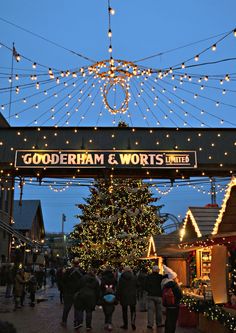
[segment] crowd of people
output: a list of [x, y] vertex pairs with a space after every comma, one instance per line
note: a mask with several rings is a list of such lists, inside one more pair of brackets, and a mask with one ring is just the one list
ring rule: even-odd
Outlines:
[[35, 294], [37, 290], [42, 288], [46, 286], [46, 273], [44, 268], [39, 268], [38, 270], [34, 270], [31, 266], [24, 269], [15, 266], [9, 263], [2, 266], [1, 269], [1, 284], [6, 285], [5, 296], [7, 299], [13, 296], [14, 302], [14, 309], [15, 311], [20, 308], [24, 306], [25, 298], [28, 291], [29, 295], [30, 301], [30, 306], [33, 307], [35, 306]]
[[[128, 266], [114, 270], [112, 267], [108, 266], [98, 271], [91, 269], [86, 272], [81, 268], [78, 258], [74, 258], [70, 267], [51, 268], [48, 272], [42, 268], [35, 271], [19, 269], [15, 270], [14, 266], [9, 265], [5, 267], [4, 276], [6, 287], [5, 297], [13, 297], [14, 301], [14, 310], [21, 308], [24, 304], [26, 292], [28, 292], [30, 301], [29, 305], [35, 307], [35, 295], [36, 291], [46, 285], [46, 274], [48, 275], [51, 288], [56, 284], [60, 293], [60, 301], [63, 306], [61, 326], [66, 327], [70, 310], [74, 307], [74, 327], [76, 330], [83, 327], [84, 321], [87, 332], [92, 329], [92, 318], [93, 312], [97, 305], [103, 309], [104, 317], [104, 329], [110, 331], [114, 328], [112, 321], [114, 312], [118, 303], [121, 305], [123, 322], [120, 328], [124, 330], [128, 330], [130, 324], [131, 330], [136, 330], [136, 305], [139, 304], [139, 311], [147, 311], [147, 329], [151, 330], [155, 327], [165, 327], [165, 333], [174, 333], [176, 328], [176, 323], [178, 318], [179, 304], [182, 297], [182, 293], [178, 281], [177, 274], [167, 266], [163, 265], [164, 274], [160, 274], [159, 267], [155, 265], [151, 268], [151, 273], [144, 269], [138, 271], [134, 271]], [[165, 306], [166, 318], [164, 323], [163, 316], [163, 305]]]
[[[79, 261], [75, 258], [73, 261], [73, 267], [57, 272], [57, 282], [63, 304], [63, 309], [61, 325], [66, 328], [68, 316], [73, 305], [74, 307], [74, 328], [78, 329], [82, 327], [85, 319], [86, 330], [89, 331], [92, 327], [92, 314], [95, 309], [96, 305], [101, 306], [104, 314], [104, 328], [110, 332], [113, 328], [112, 323], [112, 319], [115, 308], [118, 303], [121, 305], [123, 322], [120, 328], [127, 331], [130, 323], [132, 330], [136, 330], [136, 306], [138, 300], [142, 311], [147, 311], [147, 328], [151, 330], [155, 327], [165, 327], [165, 333], [174, 333], [176, 328], [176, 323], [178, 318], [179, 304], [182, 297], [182, 292], [178, 282], [177, 274], [167, 266], [163, 265], [164, 270], [164, 274], [159, 274], [159, 267], [154, 265], [150, 274], [143, 270], [136, 273], [127, 265], [121, 270], [114, 271], [111, 267], [107, 267], [98, 273], [91, 269], [85, 273], [80, 267]], [[163, 303], [166, 309], [166, 319], [164, 324], [162, 310]]]

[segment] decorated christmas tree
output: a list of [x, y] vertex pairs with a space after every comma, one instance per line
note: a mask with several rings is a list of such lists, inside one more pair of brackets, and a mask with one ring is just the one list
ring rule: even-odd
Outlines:
[[140, 257], [144, 254], [147, 249], [148, 240], [151, 235], [155, 235], [161, 232], [161, 228], [158, 215], [159, 207], [153, 204], [157, 199], [152, 197], [152, 194], [147, 185], [140, 180], [124, 179], [115, 178], [111, 181], [107, 181], [103, 179], [96, 180], [94, 185], [90, 189], [91, 194], [86, 200], [86, 204], [79, 204], [78, 206], [81, 210], [81, 214], [77, 216], [80, 220], [80, 223], [76, 225], [71, 235], [74, 240], [77, 240], [71, 248], [73, 255], [80, 258], [82, 265], [86, 268], [90, 266], [96, 267], [109, 264], [114, 265], [124, 264], [135, 265], [139, 262]]

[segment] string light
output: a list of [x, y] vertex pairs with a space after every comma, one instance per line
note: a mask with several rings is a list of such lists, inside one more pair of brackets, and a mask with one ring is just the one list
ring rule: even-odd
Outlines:
[[216, 51], [216, 44], [213, 44], [211, 48], [213, 50], [211, 51]]

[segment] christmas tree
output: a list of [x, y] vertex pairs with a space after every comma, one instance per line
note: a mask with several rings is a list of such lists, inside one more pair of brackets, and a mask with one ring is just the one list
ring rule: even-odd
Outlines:
[[161, 232], [161, 228], [158, 215], [159, 207], [152, 204], [158, 200], [152, 197], [152, 194], [147, 185], [141, 180], [125, 179], [116, 178], [111, 181], [107, 181], [103, 179], [96, 180], [94, 185], [90, 189], [91, 194], [86, 200], [86, 204], [79, 204], [78, 206], [81, 210], [81, 214], [77, 216], [81, 222], [75, 226], [71, 236], [77, 243], [70, 248], [74, 256], [79, 257], [82, 264], [86, 269], [90, 266], [96, 267], [109, 264], [114, 266], [122, 263], [134, 266], [140, 261], [139, 259], [144, 254], [147, 249], [148, 240], [151, 235], [155, 235]]

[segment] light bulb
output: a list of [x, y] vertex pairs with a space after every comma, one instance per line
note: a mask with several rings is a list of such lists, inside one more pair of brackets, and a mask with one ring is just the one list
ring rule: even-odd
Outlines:
[[109, 11], [111, 15], [115, 15], [115, 10], [114, 9], [110, 7], [109, 10]]
[[112, 46], [110, 44], [108, 51], [110, 53], [112, 53]]
[[18, 63], [21, 59], [20, 54], [16, 54], [15, 57], [15, 58]]
[[36, 67], [36, 63], [35, 62], [32, 64], [32, 68], [34, 68], [35, 69]]
[[200, 60], [199, 59], [199, 55], [196, 55], [194, 59], [196, 61]]
[[236, 37], [236, 29], [234, 29], [233, 34], [234, 32], [234, 37]]
[[185, 68], [185, 64], [183, 63], [182, 62], [181, 68], [184, 69]]
[[108, 37], [111, 38], [112, 36], [112, 32], [110, 28], [108, 32]]
[[230, 79], [229, 74], [226, 74], [225, 79], [226, 81], [230, 81]]
[[216, 44], [212, 45], [212, 49], [211, 47], [212, 51], [216, 51]]

